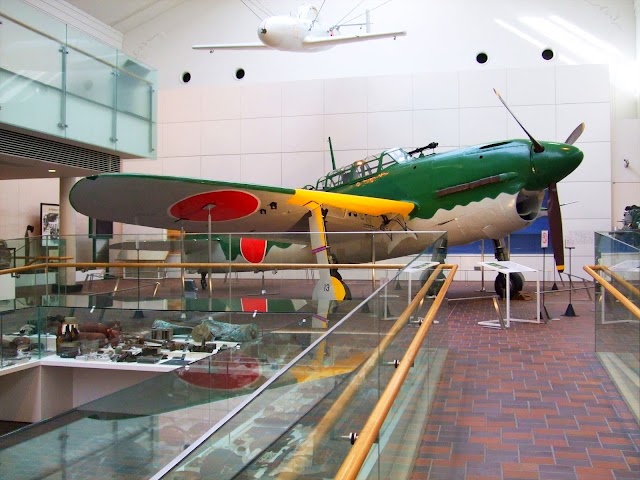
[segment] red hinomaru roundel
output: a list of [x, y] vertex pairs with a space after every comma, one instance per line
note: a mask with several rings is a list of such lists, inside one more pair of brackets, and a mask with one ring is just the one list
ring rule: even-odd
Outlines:
[[250, 215], [258, 210], [260, 203], [259, 199], [250, 193], [238, 190], [219, 190], [217, 191], [207, 192], [191, 196], [183, 199], [177, 202], [169, 208], [169, 214], [175, 218], [184, 220], [206, 222], [208, 221], [208, 205], [214, 206], [211, 210], [211, 222], [217, 222], [231, 220], [236, 220]]
[[267, 241], [263, 239], [245, 238], [240, 238], [240, 250], [243, 257], [250, 263], [262, 263], [266, 257], [267, 249]]

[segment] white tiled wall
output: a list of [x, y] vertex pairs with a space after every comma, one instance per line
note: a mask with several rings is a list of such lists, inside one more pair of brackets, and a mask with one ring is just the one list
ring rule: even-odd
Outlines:
[[367, 112], [367, 78], [342, 78], [336, 79], [325, 80], [324, 91], [324, 114], [351, 113]]
[[400, 75], [398, 76], [391, 76], [369, 77], [367, 83], [367, 112], [373, 112], [404, 111], [408, 111], [412, 109], [412, 79], [411, 75]]
[[[507, 112], [502, 108], [496, 106], [494, 107], [486, 107], [460, 108], [460, 142], [461, 146], [465, 146], [507, 139]], [[522, 134], [517, 137], [522, 139]]]
[[583, 165], [559, 186], [567, 234], [580, 240], [574, 255], [592, 261], [592, 231], [610, 228], [612, 203], [610, 94], [608, 67], [599, 65], [529, 68], [405, 74], [394, 76], [343, 78], [249, 85], [229, 85], [159, 91], [159, 149], [157, 162], [125, 161], [125, 170], [191, 176], [227, 181], [300, 187], [314, 182], [332, 168], [327, 138], [331, 137], [338, 167], [393, 146], [413, 148], [435, 141], [440, 144], [438, 151], [511, 138], [524, 138], [525, 134], [500, 103], [492, 89], [497, 89], [529, 131], [539, 140], [564, 141], [579, 123], [586, 122], [586, 129], [578, 144], [586, 154]]
[[413, 106], [414, 110], [432, 109], [457, 109], [459, 106], [459, 76], [457, 72], [434, 72], [432, 73], [416, 73], [412, 75], [413, 83]]
[[425, 146], [433, 141], [437, 141], [440, 147], [450, 146], [451, 147], [456, 147], [460, 145], [460, 114], [458, 109], [430, 109], [428, 110], [415, 110], [413, 113], [413, 143], [417, 146]]
[[324, 113], [324, 83], [321, 79], [314, 81], [282, 83], [282, 116], [320, 115]]
[[228, 120], [223, 120], [205, 121], [201, 123], [201, 130], [202, 134], [201, 145], [201, 151], [202, 155], [221, 155], [238, 153], [241, 149], [242, 127], [240, 119], [232, 119]]

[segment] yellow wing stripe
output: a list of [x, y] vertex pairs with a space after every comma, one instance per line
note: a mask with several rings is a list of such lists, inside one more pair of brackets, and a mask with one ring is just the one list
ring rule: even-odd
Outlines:
[[304, 206], [313, 202], [322, 205], [345, 209], [354, 212], [376, 216], [393, 213], [408, 216], [415, 207], [415, 204], [408, 202], [379, 198], [337, 193], [312, 190], [296, 189], [294, 195], [287, 201], [293, 205]]

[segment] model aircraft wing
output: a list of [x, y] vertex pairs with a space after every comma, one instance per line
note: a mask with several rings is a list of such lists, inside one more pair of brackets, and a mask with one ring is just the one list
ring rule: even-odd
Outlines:
[[410, 202], [329, 192], [185, 178], [136, 174], [105, 174], [83, 178], [75, 184], [70, 193], [70, 202], [78, 212], [96, 219], [168, 229], [182, 229], [189, 233], [207, 233], [210, 213], [212, 232], [279, 232], [300, 231], [305, 222], [301, 222], [311, 209], [318, 206], [375, 216], [384, 215], [397, 215], [408, 216], [415, 206]]
[[261, 43], [241, 43], [239, 44], [211, 44], [193, 45], [191, 49], [198, 50], [211, 50], [209, 51], [218, 50], [258, 50], [270, 48], [265, 45]]
[[314, 47], [325, 46], [358, 42], [386, 38], [395, 38], [401, 36], [406, 36], [407, 32], [405, 31], [397, 31], [395, 32], [367, 33], [351, 35], [340, 35], [324, 37], [318, 37], [308, 36], [303, 41], [303, 46], [311, 48]]

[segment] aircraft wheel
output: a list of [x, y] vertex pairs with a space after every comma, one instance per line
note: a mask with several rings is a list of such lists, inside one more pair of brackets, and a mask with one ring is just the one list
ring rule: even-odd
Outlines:
[[[521, 273], [517, 272], [509, 275], [510, 281], [509, 289], [510, 297], [512, 300], [518, 293], [522, 291], [524, 284], [524, 277]], [[505, 297], [506, 289], [506, 275], [501, 273], [496, 276], [494, 283], [494, 287], [496, 292], [501, 299]]]
[[[435, 280], [429, 288], [427, 292], [427, 296], [436, 296], [439, 292], [443, 285], [446, 278], [445, 274], [441, 271]], [[430, 267], [424, 271], [421, 275], [420, 279], [420, 283], [421, 287], [425, 284], [435, 269], [434, 267]]]
[[348, 286], [342, 279], [342, 278], [339, 273], [336, 272], [337, 275], [331, 274], [331, 276], [337, 280], [343, 287], [345, 291], [345, 295], [344, 300], [352, 300], [352, 296], [350, 290]]
[[343, 286], [345, 289], [346, 294], [345, 295], [345, 300], [352, 300], [352, 295], [348, 286], [346, 283], [342, 282]]

